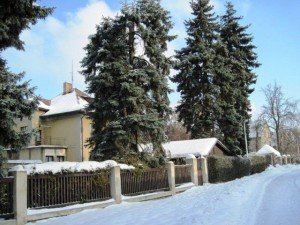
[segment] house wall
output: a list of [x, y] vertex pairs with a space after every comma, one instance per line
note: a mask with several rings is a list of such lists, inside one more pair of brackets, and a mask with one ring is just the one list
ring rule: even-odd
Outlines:
[[215, 146], [214, 147], [212, 151], [211, 151], [209, 155], [226, 156], [225, 155], [225, 154], [219, 147]]
[[43, 143], [46, 144], [59, 145], [66, 146], [68, 149], [67, 153], [66, 160], [71, 161], [82, 161], [83, 155], [82, 157], [81, 124], [81, 120], [82, 114], [70, 114], [63, 116], [52, 117], [42, 118], [42, 124], [43, 128], [42, 131], [42, 135], [43, 139], [50, 143]]
[[91, 151], [90, 147], [86, 146], [87, 144], [87, 140], [90, 138], [92, 130], [91, 121], [88, 117], [84, 116], [82, 119], [82, 125], [83, 131], [82, 135], [83, 143], [83, 161], [88, 161], [90, 157], [90, 151]]
[[[21, 129], [21, 127], [25, 127], [26, 125], [28, 133], [29, 132], [31, 132], [35, 129], [36, 130], [38, 130], [40, 126], [40, 116], [45, 113], [43, 112], [45, 111], [37, 110], [31, 115], [33, 116], [29, 119], [30, 118], [23, 118], [22, 120], [18, 119], [15, 120], [16, 125], [15, 128], [16, 131], [20, 131]], [[35, 135], [33, 135], [28, 145], [29, 146], [34, 146], [35, 144]]]
[[[27, 127], [27, 131], [31, 131], [34, 129], [41, 130], [41, 145], [57, 145], [64, 146], [68, 147], [68, 149], [65, 160], [72, 161], [85, 161], [89, 160], [90, 154], [90, 148], [86, 146], [87, 141], [90, 137], [91, 133], [91, 120], [79, 113], [75, 114], [67, 114], [62, 116], [48, 117], [44, 118], [39, 116], [45, 113], [39, 110], [34, 112], [31, 119], [25, 118], [21, 120], [16, 120], [16, 125], [15, 130], [20, 131], [22, 127]], [[33, 159], [45, 161], [44, 156], [46, 155], [41, 156], [41, 152], [34, 149], [23, 149], [13, 158], [20, 159]], [[27, 146], [36, 146], [36, 138], [34, 134], [30, 142]], [[54, 155], [55, 157], [58, 155]]]
[[56, 148], [38, 147], [36, 148], [32, 148], [22, 149], [19, 153], [19, 159], [26, 160], [41, 160], [42, 162], [46, 162], [46, 156], [52, 156], [54, 157], [54, 161], [58, 161], [57, 156], [65, 156], [65, 160], [66, 158], [66, 149], [60, 148]]
[[256, 152], [266, 144], [272, 146], [272, 136], [269, 128], [267, 124], [264, 124], [262, 128], [255, 134], [257, 136], [252, 138], [251, 138], [249, 142], [249, 152]]
[[26, 149], [29, 153], [29, 159], [34, 160], [40, 160], [44, 162], [45, 160], [44, 155], [42, 149], [38, 148], [33, 148], [35, 149]]

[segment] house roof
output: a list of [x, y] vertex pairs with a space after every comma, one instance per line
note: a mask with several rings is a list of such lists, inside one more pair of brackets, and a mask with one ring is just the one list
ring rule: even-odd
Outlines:
[[167, 156], [171, 158], [178, 158], [185, 157], [190, 154], [192, 154], [196, 156], [204, 156], [209, 155], [209, 154], [217, 144], [224, 152], [230, 153], [228, 149], [216, 138], [204, 138], [202, 139], [185, 140], [179, 141], [173, 141], [166, 143], [163, 144], [163, 147], [166, 152]]
[[263, 155], [274, 154], [278, 156], [280, 156], [281, 155], [279, 151], [276, 150], [272, 147], [268, 145], [265, 145], [255, 154], [259, 155]]
[[50, 110], [50, 100], [48, 104], [47, 105], [45, 101], [41, 99], [42, 100], [38, 100], [38, 108], [42, 110], [46, 111]]
[[77, 89], [75, 89], [69, 93], [65, 94], [62, 94], [52, 99], [50, 103], [50, 106], [48, 106], [48, 110], [46, 113], [42, 115], [43, 117], [73, 112], [80, 111], [84, 110], [87, 105], [88, 105], [88, 101], [84, 98], [88, 98], [89, 96], [82, 92]]

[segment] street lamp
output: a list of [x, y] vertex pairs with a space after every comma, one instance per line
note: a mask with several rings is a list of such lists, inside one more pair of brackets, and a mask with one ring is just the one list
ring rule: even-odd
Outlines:
[[245, 140], [246, 154], [247, 158], [248, 156], [248, 146], [247, 139], [246, 126], [246, 122], [248, 122], [248, 120], [245, 120], [243, 124], [244, 126], [244, 132]]

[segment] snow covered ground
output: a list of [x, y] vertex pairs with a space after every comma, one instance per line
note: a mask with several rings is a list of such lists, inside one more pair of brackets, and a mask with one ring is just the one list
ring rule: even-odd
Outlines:
[[119, 205], [110, 206], [104, 209], [87, 210], [79, 213], [64, 217], [50, 219], [31, 224], [42, 225], [50, 225], [54, 224], [75, 225], [91, 224], [96, 225], [125, 225], [129, 224], [156, 225], [172, 225], [193, 224], [216, 225], [220, 224], [225, 225], [290, 225], [300, 225], [300, 166], [290, 166], [280, 166], [276, 168], [268, 168], [265, 172], [226, 183], [208, 185], [200, 187], [195, 187], [183, 193], [164, 199], [138, 203], [123, 203]]

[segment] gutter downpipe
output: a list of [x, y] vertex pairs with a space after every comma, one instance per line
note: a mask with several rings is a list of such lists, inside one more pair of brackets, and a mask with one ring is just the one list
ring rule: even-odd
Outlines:
[[83, 163], [83, 151], [84, 146], [83, 133], [83, 122], [84, 114], [83, 114], [80, 119], [81, 129], [81, 157], [82, 159], [81, 159]]

